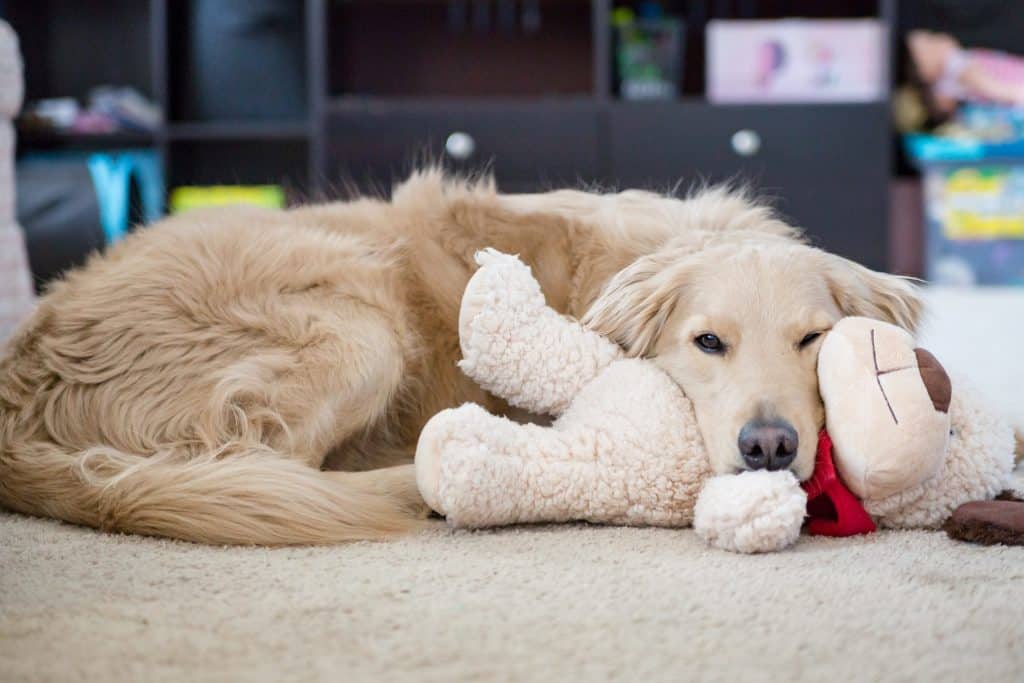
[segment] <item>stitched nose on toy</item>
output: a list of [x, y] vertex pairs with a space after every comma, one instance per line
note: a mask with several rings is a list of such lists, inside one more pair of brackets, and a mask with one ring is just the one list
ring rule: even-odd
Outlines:
[[747, 422], [740, 431], [738, 444], [741, 455], [747, 467], [752, 470], [767, 469], [771, 471], [787, 469], [796, 457], [798, 446], [798, 434], [791, 424], [782, 419], [768, 420], [757, 419]]

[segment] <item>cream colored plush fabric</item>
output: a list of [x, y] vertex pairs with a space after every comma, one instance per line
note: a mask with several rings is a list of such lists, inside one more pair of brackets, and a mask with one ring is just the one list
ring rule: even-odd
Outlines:
[[712, 477], [707, 480], [699, 494], [694, 510], [693, 527], [697, 535], [714, 547], [734, 552], [749, 553], [770, 552], [783, 550], [798, 540], [805, 517], [808, 496], [790, 471], [758, 470]]
[[952, 400], [947, 412], [937, 411], [921, 378], [913, 338], [900, 328], [868, 319], [853, 317], [840, 321], [826, 337], [819, 354], [819, 384], [826, 407], [828, 431], [835, 445], [835, 462], [840, 475], [879, 524], [894, 528], [939, 527], [962, 503], [992, 498], [1004, 489], [1013, 466], [1014, 437], [1006, 415], [980, 395], [966, 377], [952, 375]]
[[991, 498], [1007, 488], [1008, 477], [1013, 468], [1014, 435], [1008, 422], [998, 411], [989, 407], [969, 385], [967, 381], [954, 376], [952, 402], [950, 408], [953, 432], [948, 450], [937, 475], [916, 486], [880, 499], [864, 501], [864, 507], [881, 525], [893, 528], [936, 527], [941, 525], [958, 506], [966, 502]]
[[460, 345], [463, 358], [458, 364], [464, 373], [490, 392], [503, 397], [512, 405], [537, 414], [561, 415], [582, 389], [608, 365], [624, 355], [618, 346], [594, 332], [569, 321], [547, 305], [539, 284], [527, 266], [515, 256], [505, 254], [493, 249], [485, 249], [474, 255], [479, 268], [467, 284], [460, 307], [459, 326]]
[[[429, 421], [420, 437], [416, 458], [420, 489], [428, 503], [456, 527], [481, 527], [524, 522], [584, 520], [603, 523], [684, 526], [691, 523], [698, 494], [711, 473], [690, 403], [668, 376], [646, 361], [632, 359], [616, 361], [586, 386], [552, 427], [522, 424], [490, 414], [474, 403], [440, 413]], [[435, 490], [425, 483], [424, 470], [438, 473], [429, 479], [437, 484]]]
[[711, 471], [690, 402], [671, 379], [647, 360], [623, 359], [616, 345], [551, 310], [529, 268], [514, 256], [487, 249], [475, 256], [480, 267], [467, 284], [460, 312], [461, 369], [482, 386], [527, 411], [557, 415], [552, 427], [516, 423], [471, 404], [440, 412], [424, 426], [416, 452], [417, 480], [425, 501], [457, 527], [481, 527], [522, 522], [586, 520], [592, 522], [678, 526], [690, 524], [698, 492]]
[[[885, 325], [869, 319], [852, 317], [841, 320], [825, 336], [818, 354], [819, 391], [826, 406], [827, 430], [836, 451], [836, 466], [843, 481], [859, 499], [879, 499], [920, 484], [938, 473], [949, 447], [951, 418], [948, 406], [941, 410], [936, 407], [923, 380], [915, 350], [917, 344], [910, 333], [894, 325]], [[1008, 462], [1012, 447], [1012, 439], [1005, 447]]]
[[106, 535], [90, 530], [0, 513], [0, 681], [345, 681], [687, 681], [1014, 681], [1024, 672], [1024, 548], [979, 547], [949, 541], [942, 532], [882, 532], [854, 539], [806, 538], [788, 551], [764, 555], [738, 555], [710, 549], [690, 530], [583, 526], [516, 527], [482, 532], [450, 531], [439, 521], [431, 532], [395, 542], [308, 549], [211, 548], [170, 541]]

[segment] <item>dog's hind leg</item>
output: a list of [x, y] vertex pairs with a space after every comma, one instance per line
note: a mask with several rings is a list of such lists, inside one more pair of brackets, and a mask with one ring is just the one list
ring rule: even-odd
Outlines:
[[361, 473], [323, 472], [318, 469], [330, 446], [372, 428], [386, 417], [403, 380], [405, 355], [393, 323], [377, 309], [350, 298], [334, 296], [331, 305], [271, 306], [255, 321], [272, 321], [274, 334], [228, 328], [210, 331], [207, 340], [244, 336], [250, 344], [208, 348], [200, 344], [188, 345], [189, 362], [178, 364], [179, 371], [158, 374], [145, 366], [154, 346], [148, 339], [126, 339], [117, 350], [124, 371], [101, 374], [94, 366], [104, 349], [61, 357], [39, 353], [42, 342], [27, 337], [0, 366], [0, 506], [111, 530], [173, 537], [200, 542], [280, 545], [335, 542], [382, 537], [414, 528], [427, 511], [415, 492], [412, 468]]

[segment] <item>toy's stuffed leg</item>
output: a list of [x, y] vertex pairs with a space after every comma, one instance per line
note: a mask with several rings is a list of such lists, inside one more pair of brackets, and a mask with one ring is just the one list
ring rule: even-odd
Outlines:
[[416, 455], [417, 479], [421, 494], [432, 509], [445, 516], [451, 526], [474, 528], [519, 523], [583, 520], [597, 522], [630, 522], [626, 477], [615, 466], [599, 462], [598, 443], [585, 434], [514, 422], [491, 414], [475, 404], [466, 404], [459, 408], [443, 411], [430, 420], [421, 433]]
[[1015, 491], [1003, 491], [996, 500], [971, 502], [962, 505], [954, 511], [943, 527], [951, 538], [986, 545], [1002, 544], [1007, 545], [1024, 545], [1024, 501]]
[[516, 257], [490, 249], [476, 253], [476, 260], [481, 266], [468, 283], [463, 298], [459, 321], [460, 341], [464, 358], [459, 364], [462, 370], [487, 390], [506, 399], [510, 404], [538, 414], [559, 415], [585, 384], [622, 353], [616, 345], [547, 306], [540, 287], [527, 266]]

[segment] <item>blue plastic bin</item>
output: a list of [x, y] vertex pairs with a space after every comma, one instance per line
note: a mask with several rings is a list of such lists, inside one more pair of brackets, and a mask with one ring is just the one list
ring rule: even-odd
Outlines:
[[38, 153], [26, 156], [22, 163], [44, 165], [50, 163], [84, 163], [88, 170], [96, 196], [99, 210], [99, 218], [104, 234], [104, 244], [112, 244], [123, 239], [130, 229], [130, 199], [131, 183], [134, 182], [139, 192], [141, 218], [146, 225], [161, 218], [163, 214], [165, 189], [161, 157], [158, 152], [148, 149], [126, 149], [122, 150], [84, 153], [69, 152]]
[[905, 141], [908, 152], [922, 171], [924, 182], [925, 252], [926, 279], [939, 284], [1024, 285], [1024, 139], [1001, 142], [968, 141], [923, 135], [910, 135]]

